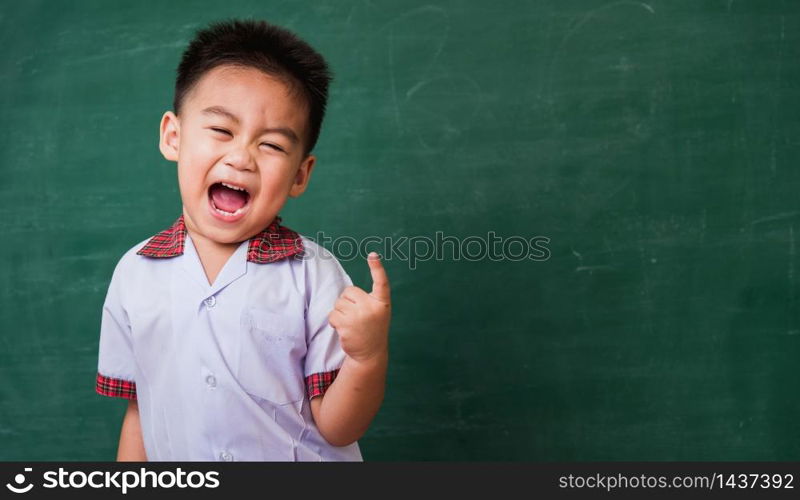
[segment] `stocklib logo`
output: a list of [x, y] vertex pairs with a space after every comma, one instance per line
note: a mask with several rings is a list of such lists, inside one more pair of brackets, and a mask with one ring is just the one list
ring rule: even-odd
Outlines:
[[[26, 493], [32, 489], [34, 485], [29, 483], [26, 487], [21, 485], [26, 481], [24, 474], [20, 473], [15, 475], [14, 482], [19, 486], [15, 486], [9, 483], [6, 484], [6, 487], [11, 491], [15, 493]], [[24, 472], [31, 472], [33, 468], [28, 467], [24, 468]]]

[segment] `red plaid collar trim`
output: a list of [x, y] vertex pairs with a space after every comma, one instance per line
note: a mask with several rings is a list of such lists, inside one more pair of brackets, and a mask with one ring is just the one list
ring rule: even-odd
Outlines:
[[[303, 252], [304, 248], [300, 235], [290, 229], [280, 225], [281, 218], [277, 216], [268, 227], [250, 239], [247, 254], [247, 261], [261, 264], [274, 262]], [[152, 237], [136, 254], [154, 258], [168, 258], [183, 255], [187, 232], [184, 221], [183, 214], [170, 227]]]

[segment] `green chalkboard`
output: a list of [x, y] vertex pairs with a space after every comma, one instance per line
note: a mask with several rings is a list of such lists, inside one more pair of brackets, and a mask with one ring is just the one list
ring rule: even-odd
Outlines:
[[[174, 72], [182, 50], [197, 28], [228, 17], [261, 17], [295, 30], [326, 55], [336, 75], [310, 190], [283, 210], [284, 223], [306, 235], [338, 238], [335, 252], [348, 253], [343, 238], [411, 238], [422, 257], [427, 251], [422, 239], [442, 235], [472, 242], [472, 255], [489, 233], [508, 242], [543, 237], [546, 259], [453, 255], [453, 247], [413, 264], [398, 254], [387, 262], [395, 298], [388, 391], [382, 410], [360, 445], [366, 460], [800, 460], [800, 259], [800, 2], [723, 0], [418, 2], [111, 1], [7, 1], [0, 10], [0, 98], [3, 112], [0, 140], [0, 460], [113, 460], [125, 402], [94, 395], [101, 304], [115, 263], [128, 247], [172, 223], [180, 208], [174, 165], [162, 159], [157, 147], [158, 119], [171, 105]], [[357, 285], [368, 286], [368, 269], [360, 259], [341, 259]]]

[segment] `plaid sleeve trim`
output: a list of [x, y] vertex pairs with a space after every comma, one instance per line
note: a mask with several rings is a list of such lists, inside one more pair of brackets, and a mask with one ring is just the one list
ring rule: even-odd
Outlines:
[[339, 371], [338, 369], [332, 371], [313, 374], [305, 378], [307, 394], [309, 400], [314, 397], [323, 395], [335, 379]]
[[96, 379], [96, 392], [101, 395], [112, 397], [119, 397], [131, 400], [137, 400], [136, 389], [136, 385], [134, 381], [128, 381], [111, 377], [107, 377], [99, 373], [98, 372]]

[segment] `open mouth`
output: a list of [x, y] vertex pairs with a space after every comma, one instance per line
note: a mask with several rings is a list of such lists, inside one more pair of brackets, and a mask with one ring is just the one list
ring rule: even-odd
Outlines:
[[229, 217], [233, 218], [242, 214], [248, 205], [250, 198], [250, 194], [245, 188], [222, 182], [211, 184], [208, 191], [209, 198], [212, 209], [223, 217]]

